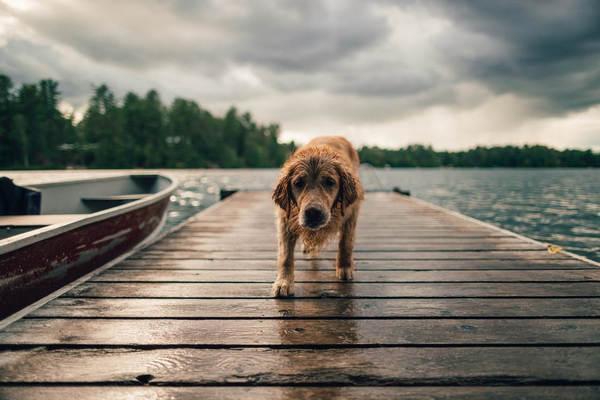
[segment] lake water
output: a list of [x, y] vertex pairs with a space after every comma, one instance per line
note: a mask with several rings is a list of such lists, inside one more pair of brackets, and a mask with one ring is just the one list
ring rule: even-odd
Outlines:
[[559, 245], [575, 253], [600, 261], [600, 171], [591, 169], [423, 169], [382, 170], [377, 173], [385, 187], [398, 186], [411, 190], [413, 195], [431, 202], [538, 240]]
[[[389, 190], [396, 186], [409, 190], [414, 196], [541, 241], [556, 244], [578, 254], [600, 261], [600, 171], [593, 169], [384, 169], [364, 168], [361, 174], [365, 188], [372, 190]], [[179, 178], [181, 185], [172, 198], [169, 213], [169, 226], [175, 225], [193, 214], [218, 200], [220, 189], [270, 190], [278, 174], [276, 169], [257, 170], [191, 170], [165, 171]], [[109, 175], [134, 171], [42, 171], [36, 172], [10, 172], [6, 174], [23, 183], [82, 177]]]

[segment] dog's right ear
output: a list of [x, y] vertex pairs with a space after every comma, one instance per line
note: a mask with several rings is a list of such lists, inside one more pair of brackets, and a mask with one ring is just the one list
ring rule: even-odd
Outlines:
[[295, 200], [292, 192], [291, 185], [291, 171], [287, 170], [281, 175], [272, 195], [272, 198], [277, 205], [286, 211], [288, 218], [291, 211], [292, 206], [295, 205]]

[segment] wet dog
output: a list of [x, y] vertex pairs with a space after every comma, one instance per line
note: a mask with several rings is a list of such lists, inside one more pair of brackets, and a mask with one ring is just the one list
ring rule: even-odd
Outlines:
[[342, 137], [319, 137], [297, 150], [286, 162], [283, 167], [272, 197], [277, 206], [278, 252], [278, 273], [272, 289], [273, 296], [286, 297], [294, 294], [294, 249], [299, 238], [302, 243], [305, 252], [314, 257], [329, 240], [339, 234], [339, 243], [336, 261], [336, 276], [341, 280], [352, 280], [354, 271], [353, 250], [356, 226], [360, 205], [363, 198], [363, 191], [359, 176], [359, 156], [349, 141]]

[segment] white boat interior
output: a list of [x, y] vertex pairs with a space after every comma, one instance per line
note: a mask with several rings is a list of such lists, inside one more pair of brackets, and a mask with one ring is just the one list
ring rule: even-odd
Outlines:
[[128, 175], [91, 180], [70, 181], [23, 186], [17, 186], [9, 178], [0, 178], [0, 240], [50, 225], [59, 224], [84, 219], [91, 214], [146, 198], [165, 189], [173, 182], [162, 175], [151, 175]]

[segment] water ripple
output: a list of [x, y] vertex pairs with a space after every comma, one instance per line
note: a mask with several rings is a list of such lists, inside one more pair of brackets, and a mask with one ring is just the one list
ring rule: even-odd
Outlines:
[[[375, 169], [370, 168], [362, 171], [363, 184], [369, 189], [391, 189], [396, 186], [410, 190], [414, 196], [544, 242], [549, 242], [600, 262], [600, 174], [594, 169]], [[188, 170], [177, 173], [182, 183], [171, 202], [170, 224], [174, 224], [218, 200], [218, 188], [234, 188], [250, 190], [270, 190], [278, 174], [276, 169], [259, 170]]]

